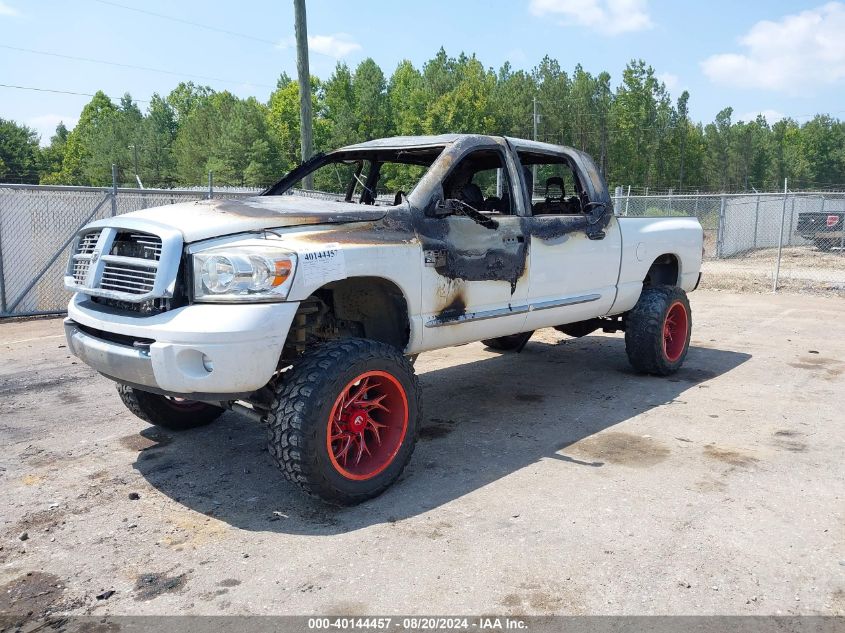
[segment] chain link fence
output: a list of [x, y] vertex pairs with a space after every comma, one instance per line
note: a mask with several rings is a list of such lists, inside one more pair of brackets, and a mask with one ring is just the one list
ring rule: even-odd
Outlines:
[[[625, 217], [697, 217], [704, 230], [705, 261], [702, 288], [765, 292], [776, 290], [845, 294], [845, 194], [823, 192], [702, 195], [627, 195], [619, 188], [613, 198], [615, 214]], [[63, 313], [69, 297], [62, 284], [72, 238], [81, 227], [94, 220], [151, 207], [207, 198], [241, 198], [255, 195], [260, 190], [168, 190], [15, 185], [0, 185], [0, 317]], [[324, 197], [320, 192], [300, 191], [299, 196]]]
[[698, 195], [628, 195], [620, 187], [613, 198], [616, 215], [635, 217], [655, 217], [692, 216], [698, 219], [704, 231], [705, 258], [702, 282], [704, 288], [758, 292], [784, 290], [788, 291], [845, 295], [845, 193], [806, 192]]
[[256, 195], [260, 190], [167, 190], [21, 185], [0, 184], [0, 317], [64, 313], [69, 296], [63, 285], [63, 275], [70, 253], [70, 245], [77, 231], [92, 221], [147, 208], [213, 197], [240, 198]]

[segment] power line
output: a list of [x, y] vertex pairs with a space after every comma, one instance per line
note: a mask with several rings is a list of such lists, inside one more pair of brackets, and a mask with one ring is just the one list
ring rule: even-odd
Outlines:
[[94, 2], [152, 16], [179, 23], [193, 26], [211, 31], [272, 45], [278, 44], [278, 41], [269, 40], [252, 35], [229, 30], [188, 20], [126, 5], [108, 0], [93, 0]]
[[200, 79], [240, 85], [245, 83], [249, 83], [254, 86], [272, 88], [270, 85], [224, 79], [208, 76], [177, 72], [143, 66], [134, 65], [84, 57], [75, 56], [57, 53], [0, 44], [0, 48], [53, 57], [65, 59], [106, 65], [124, 68], [134, 69], [182, 77], [191, 77]]
[[[5, 84], [0, 83], [0, 87], [14, 89], [28, 90], [33, 91], [80, 96], [95, 97], [95, 94], [70, 91], [46, 88], [35, 87]], [[149, 103], [149, 100], [137, 99], [133, 99], [133, 101], [144, 103]]]

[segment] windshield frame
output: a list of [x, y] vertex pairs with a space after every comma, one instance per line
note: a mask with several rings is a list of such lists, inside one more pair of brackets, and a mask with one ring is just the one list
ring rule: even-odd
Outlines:
[[[378, 165], [378, 170], [370, 170], [380, 172], [384, 164], [401, 164], [427, 167], [425, 171], [410, 191], [403, 193], [406, 198], [410, 197], [419, 187], [447, 149], [447, 144], [438, 144], [409, 147], [386, 147], [355, 149], [342, 149], [327, 153], [319, 153], [295, 168], [259, 195], [264, 196], [286, 195], [304, 178], [328, 164], [351, 161], [368, 161], [373, 165]], [[341, 201], [340, 203], [359, 204], [353, 201]], [[372, 174], [368, 174], [368, 184]]]

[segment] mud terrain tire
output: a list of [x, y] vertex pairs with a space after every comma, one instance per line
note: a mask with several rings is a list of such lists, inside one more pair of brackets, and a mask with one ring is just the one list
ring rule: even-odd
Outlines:
[[173, 431], [182, 431], [208, 425], [214, 421], [224, 413], [224, 409], [210, 404], [195, 401], [174, 399], [164, 396], [143, 391], [129, 386], [118, 384], [117, 389], [119, 395], [124, 404], [134, 415], [151, 424]]
[[276, 389], [268, 420], [269, 452], [286, 478], [297, 485], [308, 494], [337, 505], [355, 505], [380, 494], [398, 479], [411, 457], [417, 440], [421, 410], [419, 385], [409, 359], [393, 346], [380, 342], [362, 339], [345, 339], [340, 341], [326, 343], [307, 351], [295, 365], [283, 375]]
[[627, 316], [625, 336], [626, 352], [632, 366], [639, 372], [661, 376], [665, 376], [675, 373], [682, 365], [688, 351], [692, 322], [690, 308], [686, 293], [680, 288], [666, 285], [644, 288], [638, 302]]

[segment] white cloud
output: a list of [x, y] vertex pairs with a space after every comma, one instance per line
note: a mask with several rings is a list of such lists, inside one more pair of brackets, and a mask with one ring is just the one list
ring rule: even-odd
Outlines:
[[766, 20], [756, 23], [739, 41], [745, 52], [712, 55], [701, 63], [702, 70], [714, 83], [798, 94], [826, 84], [831, 84], [845, 79], [845, 3], [831, 2], [817, 8], [786, 16], [775, 22]]
[[361, 45], [351, 39], [348, 34], [340, 33], [331, 35], [321, 35], [309, 36], [309, 49], [321, 54], [336, 58], [344, 57], [350, 53], [361, 49]]
[[[313, 35], [308, 37], [309, 50], [316, 53], [339, 59], [344, 57], [353, 52], [362, 49], [361, 45], [354, 41], [350, 35], [345, 33], [337, 33], [329, 35]], [[292, 48], [296, 46], [295, 38], [291, 36], [280, 41], [277, 45], [278, 48], [285, 49]]]
[[774, 109], [766, 109], [764, 110], [747, 112], [735, 118], [735, 120], [749, 122], [755, 121], [758, 115], [763, 115], [769, 125], [786, 118], [786, 115]]
[[648, 12], [647, 0], [531, 0], [529, 7], [531, 13], [537, 16], [556, 16], [561, 18], [560, 23], [564, 25], [576, 25], [588, 27], [607, 35], [616, 35], [627, 32], [641, 31], [652, 28], [653, 23]]
[[0, 0], [0, 16], [19, 16], [20, 12], [15, 8]]
[[51, 137], [55, 134], [56, 127], [60, 122], [64, 122], [65, 126], [71, 131], [78, 121], [78, 117], [72, 116], [64, 116], [56, 114], [46, 114], [30, 118], [26, 121], [26, 125], [37, 131], [40, 136], [40, 145], [45, 146], [49, 145]]
[[678, 76], [671, 73], [666, 72], [657, 75], [657, 79], [662, 82], [670, 93], [674, 93], [676, 89], [680, 86], [680, 80]]

